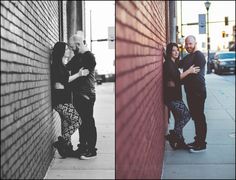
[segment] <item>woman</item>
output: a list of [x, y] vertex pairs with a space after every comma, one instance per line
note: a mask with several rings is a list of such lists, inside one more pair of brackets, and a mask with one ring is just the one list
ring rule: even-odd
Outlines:
[[174, 125], [174, 129], [169, 131], [169, 133], [166, 137], [170, 144], [173, 149], [184, 149], [187, 147], [184, 141], [183, 134], [183, 128], [190, 119], [190, 114], [187, 108], [182, 99], [181, 84], [181, 80], [183, 79], [190, 74], [195, 74], [199, 72], [200, 71], [199, 67], [197, 67], [191, 66], [188, 70], [181, 74], [179, 70], [178, 71], [179, 54], [178, 45], [175, 43], [171, 43], [167, 45], [167, 46], [164, 65], [164, 95], [165, 93], [164, 99], [165, 103], [172, 113], [174, 117], [175, 121]]
[[71, 142], [71, 136], [75, 131], [75, 130], [79, 128], [82, 122], [80, 117], [78, 113], [75, 109], [71, 102], [70, 92], [68, 87], [69, 83], [73, 81], [79, 77], [88, 75], [89, 71], [86, 69], [81, 68], [78, 73], [74, 74], [75, 75], [70, 76], [68, 71], [66, 69], [64, 64], [67, 60], [69, 56], [70, 52], [66, 43], [64, 42], [57, 42], [54, 46], [52, 54], [51, 74], [52, 76], [52, 97], [53, 107], [59, 114], [61, 118], [61, 124], [62, 136], [59, 136], [57, 142], [53, 143], [53, 146], [57, 149], [59, 153], [62, 157], [73, 156], [73, 150]]

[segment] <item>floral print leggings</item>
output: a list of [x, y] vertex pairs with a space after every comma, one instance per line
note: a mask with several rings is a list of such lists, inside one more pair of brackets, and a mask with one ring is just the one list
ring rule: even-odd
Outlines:
[[61, 123], [62, 137], [66, 140], [67, 144], [71, 144], [71, 135], [81, 126], [82, 122], [81, 118], [78, 113], [74, 107], [71, 103], [67, 103], [63, 104], [60, 104], [55, 107], [55, 109], [59, 114], [61, 118]]
[[176, 101], [171, 101], [168, 106], [170, 109], [174, 117], [175, 121], [174, 126], [174, 130], [177, 135], [181, 138], [183, 137], [183, 129], [184, 127], [190, 119], [191, 117], [188, 109], [184, 103], [183, 100], [174, 100]]

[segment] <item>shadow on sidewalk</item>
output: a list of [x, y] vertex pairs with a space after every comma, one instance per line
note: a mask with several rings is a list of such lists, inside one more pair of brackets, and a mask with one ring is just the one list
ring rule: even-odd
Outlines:
[[[191, 153], [187, 150], [172, 150], [168, 142], [166, 141], [163, 172], [162, 179], [235, 179], [235, 93], [235, 84], [225, 80], [221, 77], [214, 74], [206, 75], [207, 93], [207, 97], [205, 105], [205, 113], [207, 121], [208, 132], [207, 133], [207, 151], [199, 153]], [[188, 143], [192, 142], [195, 135], [195, 130], [193, 121], [191, 119], [184, 129], [184, 136], [187, 144]], [[170, 120], [169, 129], [173, 129], [174, 121], [172, 117]], [[186, 98], [183, 99], [187, 106]], [[183, 91], [183, 97], [185, 97], [184, 90]]]
[[[115, 102], [114, 91], [114, 83], [105, 83], [96, 87], [96, 100], [94, 109], [94, 113], [95, 121], [97, 129], [97, 146], [98, 150], [96, 159], [86, 160], [82, 160], [75, 158], [69, 158], [61, 159], [61, 158], [57, 151], [56, 152], [53, 160], [44, 179], [114, 179], [115, 177], [115, 122], [115, 111], [114, 106]], [[77, 130], [72, 136], [73, 149], [76, 149], [79, 141], [79, 134]]]

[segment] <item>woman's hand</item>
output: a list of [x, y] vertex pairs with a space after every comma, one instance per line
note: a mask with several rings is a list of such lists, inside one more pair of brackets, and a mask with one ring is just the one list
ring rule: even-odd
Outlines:
[[87, 76], [89, 74], [89, 70], [88, 69], [84, 69], [84, 67], [82, 67], [79, 71], [78, 73], [79, 77], [83, 76]]
[[200, 68], [201, 67], [197, 66], [195, 68], [193, 64], [188, 70], [189, 74], [198, 74], [196, 73], [200, 72]]

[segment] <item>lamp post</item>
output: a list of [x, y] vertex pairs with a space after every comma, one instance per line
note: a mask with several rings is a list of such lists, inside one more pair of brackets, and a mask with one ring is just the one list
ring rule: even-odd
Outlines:
[[92, 53], [92, 10], [90, 10], [90, 50]]
[[209, 29], [209, 14], [208, 12], [211, 4], [208, 0], [207, 2], [206, 0], [205, 5], [207, 12], [207, 74], [210, 74], [211, 73], [210, 62], [210, 51], [209, 53], [210, 49], [210, 44]]
[[180, 41], [181, 45], [181, 59], [183, 59], [183, 44], [184, 42], [183, 37], [184, 39], [183, 33], [183, 29], [182, 16], [182, 0], [180, 1], [181, 11], [181, 18], [180, 16], [181, 20], [181, 37]]

